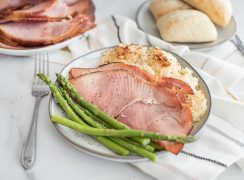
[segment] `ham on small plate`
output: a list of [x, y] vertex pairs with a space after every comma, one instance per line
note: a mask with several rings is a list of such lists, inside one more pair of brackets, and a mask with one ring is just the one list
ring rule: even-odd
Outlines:
[[39, 52], [51, 52], [65, 47], [76, 39], [80, 39], [85, 37], [85, 32], [95, 27], [95, 8], [92, 0], [35, 0], [35, 3], [28, 0], [8, 1], [0, 5], [1, 12], [0, 13], [0, 53], [9, 55], [20, 56], [26, 56], [35, 54]]
[[[64, 67], [60, 74], [70, 79], [70, 81], [83, 96], [103, 110], [120, 121], [135, 129], [140, 129], [149, 131], [153, 131], [170, 135], [180, 135], [185, 136], [189, 134], [194, 135], [199, 132], [207, 120], [210, 112], [211, 104], [211, 97], [207, 85], [196, 71], [183, 59], [177, 55], [173, 54], [182, 67], [187, 67], [193, 71], [193, 75], [199, 79], [199, 85], [203, 92], [207, 100], [208, 109], [200, 121], [193, 124], [191, 112], [188, 106], [183, 106], [184, 102], [183, 94], [189, 94], [193, 93], [190, 86], [184, 82], [175, 80], [171, 78], [163, 78], [157, 79], [150, 74], [134, 66], [121, 63], [115, 63], [98, 67], [101, 63], [101, 54], [115, 47], [110, 47], [86, 54], [76, 59]], [[114, 153], [89, 136], [77, 133], [69, 128], [53, 123], [60, 134], [73, 145], [82, 151], [97, 157], [115, 161], [126, 162], [133, 162], [145, 160], [145, 158], [132, 154], [128, 156], [120, 156]], [[170, 152], [178, 155], [184, 145], [174, 143], [164, 142], [156, 142]], [[50, 116], [56, 114], [65, 116], [55, 102], [52, 96], [50, 98], [49, 110]], [[158, 156], [163, 155], [167, 151], [156, 152]], [[177, 87], [177, 91], [173, 91], [173, 87]], [[164, 121], [160, 121], [163, 116]]]

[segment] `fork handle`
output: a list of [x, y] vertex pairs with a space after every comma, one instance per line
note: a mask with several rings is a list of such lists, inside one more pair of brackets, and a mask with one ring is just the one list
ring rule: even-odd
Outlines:
[[41, 98], [42, 97], [36, 97], [35, 105], [33, 114], [31, 124], [29, 129], [28, 136], [23, 148], [21, 161], [24, 168], [27, 170], [29, 169], [34, 165], [36, 157], [36, 142], [37, 126], [37, 122], [39, 106]]

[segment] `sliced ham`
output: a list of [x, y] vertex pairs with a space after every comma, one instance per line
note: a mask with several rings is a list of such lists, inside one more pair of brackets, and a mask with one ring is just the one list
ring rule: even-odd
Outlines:
[[[175, 108], [173, 109], [162, 104], [148, 104], [144, 102], [136, 102], [131, 105], [126, 107], [116, 118], [123, 123], [134, 129], [141, 130], [153, 131], [162, 134], [182, 136], [186, 136], [191, 130], [193, 126], [191, 110], [190, 110], [189, 106], [183, 106], [183, 109], [179, 108]], [[177, 155], [183, 148], [183, 144], [177, 143], [171, 143], [163, 141], [155, 141], [167, 150]]]
[[56, 43], [75, 36], [88, 30], [94, 27], [94, 23], [91, 20], [89, 16], [80, 15], [75, 18], [71, 20], [68, 20], [64, 22], [36, 23], [13, 23], [1, 24], [0, 27], [0, 37], [3, 39], [25, 46], [41, 46], [45, 45], [54, 44]]
[[[184, 94], [194, 94], [194, 93], [192, 89], [188, 84], [181, 80], [173, 78], [167, 77], [163, 77], [162, 80], [165, 81], [166, 81], [171, 84], [175, 86], [181, 90]], [[159, 82], [161, 80], [160, 78]]]
[[[121, 63], [110, 63], [112, 64], [103, 65], [97, 68], [71, 68], [69, 72], [69, 78], [79, 77], [81, 75], [89, 73], [98, 71], [115, 70], [125, 70], [129, 71], [142, 78], [148, 81], [157, 82], [163, 85], [164, 86], [166, 86], [172, 90], [174, 90], [177, 95], [178, 92], [176, 91], [179, 91], [184, 94], [193, 94], [193, 91], [191, 87], [186, 83], [184, 81], [172, 78], [165, 77], [161, 78], [157, 78], [149, 73], [143, 70], [138, 67], [132, 65]], [[183, 103], [184, 101], [184, 97], [181, 96], [181, 94], [179, 94], [179, 98], [180, 98]]]
[[34, 5], [42, 1], [43, 0], [0, 0], [0, 10], [2, 14], [5, 11], [3, 10], [8, 10], [15, 9], [23, 7], [27, 5]]
[[[164, 86], [154, 82], [147, 81], [138, 76], [133, 73], [126, 70], [109, 70], [103, 71], [91, 72], [69, 80], [75, 87], [81, 95], [104, 111], [112, 116], [117, 118], [132, 128], [137, 129], [154, 131], [162, 134], [173, 135], [179, 135], [186, 136], [192, 127], [192, 117], [190, 109], [186, 104], [182, 106], [176, 95], [172, 93]], [[182, 145], [180, 144], [171, 143], [160, 141], [158, 143], [169, 151], [176, 154], [182, 149]], [[159, 125], [163, 125], [163, 127], [158, 127]]]
[[71, 5], [76, 3], [80, 0], [60, 0], [63, 2], [68, 5]]
[[69, 19], [77, 15], [78, 14], [86, 14], [88, 15], [90, 13], [94, 14], [94, 6], [91, 0], [79, 0], [74, 3], [69, 5], [64, 2], [65, 1], [55, 0], [48, 0], [50, 1], [45, 1], [29, 8], [13, 11], [7, 15], [3, 17], [2, 17], [1, 21], [6, 22], [6, 21], [25, 22], [45, 22], [52, 21], [50, 22], [58, 21], [69, 18]]
[[64, 3], [62, 1], [56, 0], [48, 0], [50, 1], [45, 1], [41, 3], [26, 9], [24, 9], [13, 11], [8, 15], [2, 18], [9, 21], [22, 22], [26, 22], [49, 21], [57, 21], [65, 18], [69, 15], [68, 12], [68, 6]]
[[[100, 108], [108, 113], [113, 116], [117, 116], [122, 109], [130, 103], [142, 99], [153, 99], [168, 106], [173, 107], [182, 107], [178, 100], [174, 95], [169, 93], [161, 86], [156, 83], [149, 82], [127, 71], [123, 70], [118, 70], [116, 71], [111, 71], [95, 72], [83, 75], [76, 78], [70, 79], [70, 81], [86, 99], [93, 103], [96, 102], [95, 104]], [[115, 106], [112, 107], [107, 105], [108, 101]]]
[[72, 16], [78, 13], [85, 14], [94, 14], [95, 8], [95, 7], [92, 1], [90, 0], [79, 0], [74, 3], [69, 5], [68, 6], [68, 14], [72, 15]]
[[102, 65], [98, 67], [94, 68], [71, 68], [69, 72], [69, 78], [75, 78], [80, 76], [86, 74], [99, 71], [116, 70], [125, 70], [130, 71], [130, 72], [135, 74], [140, 77], [148, 81], [154, 81], [155, 79], [155, 77], [143, 70], [135, 66], [123, 63], [112, 63], [110, 64]]
[[27, 9], [13, 11], [13, 12], [4, 18], [5, 19], [6, 19], [9, 21], [22, 21], [20, 22], [29, 21], [55, 21], [61, 19], [62, 19], [68, 16], [68, 6], [64, 3], [58, 0], [49, 0], [36, 5], [31, 7]]
[[10, 49], [19, 50], [25, 50], [26, 48], [21, 46], [15, 45], [17, 46], [7, 44], [6, 42], [5, 44], [3, 40], [1, 40], [0, 43], [0, 48]]
[[81, 34], [94, 27], [95, 27], [95, 15], [94, 17], [95, 8], [91, 0], [31, 0], [33, 1], [24, 0], [20, 1], [16, 0], [11, 1], [4, 1], [0, 6], [3, 9], [9, 8], [0, 13], [0, 40], [2, 48], [12, 48], [10, 49], [19, 48], [23, 48], [38, 47], [55, 44]]
[[47, 11], [57, 5], [58, 0], [48, 0], [50, 1], [45, 1], [41, 3], [35, 5], [28, 8], [20, 9], [21, 10], [12, 11], [11, 14], [18, 16], [22, 16], [29, 15], [29, 16], [37, 14], [43, 13]]

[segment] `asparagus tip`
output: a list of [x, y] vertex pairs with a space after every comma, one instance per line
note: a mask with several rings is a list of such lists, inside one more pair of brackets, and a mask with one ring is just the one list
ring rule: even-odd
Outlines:
[[189, 143], [197, 141], [199, 138], [199, 137], [192, 136], [188, 136], [187, 138], [188, 142]]
[[59, 78], [63, 79], [64, 78], [61, 74], [57, 73], [56, 72], [56, 77]]
[[42, 73], [38, 73], [37, 76], [42, 80], [43, 79], [45, 75]]

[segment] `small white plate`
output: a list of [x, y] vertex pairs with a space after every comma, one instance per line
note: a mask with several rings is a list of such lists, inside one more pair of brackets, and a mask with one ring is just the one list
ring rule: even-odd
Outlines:
[[[105, 147], [90, 136], [84, 134], [78, 133], [71, 129], [59, 124], [53, 123], [56, 128], [61, 135], [69, 142], [77, 148], [86, 153], [105, 159], [122, 162], [132, 162], [143, 161], [147, 160], [147, 159], [137, 155], [133, 154], [126, 156], [120, 156], [114, 153]], [[80, 57], [79, 57], [68, 64], [61, 70], [60, 74], [68, 78], [69, 70], [74, 67], [78, 67], [87, 68], [96, 67], [100, 65], [100, 59], [103, 53], [108, 50], [115, 47], [109, 47], [98, 50], [94, 51]], [[199, 132], [199, 130], [203, 127], [207, 120], [210, 112], [211, 106], [211, 99], [210, 94], [208, 88], [206, 84], [200, 76], [193, 68], [192, 66], [187, 63], [184, 59], [175, 54], [173, 54], [181, 65], [183, 67], [187, 67], [193, 71], [193, 75], [199, 79], [199, 85], [202, 89], [207, 99], [208, 105], [207, 103], [208, 108], [205, 114], [202, 119], [199, 123], [195, 123], [194, 127], [191, 133], [193, 135]], [[50, 96], [49, 107], [49, 112], [50, 116], [56, 114], [56, 115], [67, 116], [63, 112], [58, 106], [55, 102], [53, 96]], [[162, 156], [166, 151], [157, 152], [157, 156]]]
[[3, 48], [0, 48], [0, 54], [2, 54], [14, 56], [31, 56], [37, 53], [44, 52], [52, 52], [63, 48], [74, 42], [75, 40], [84, 38], [87, 35], [83, 34], [72, 38], [56, 44], [52, 45], [45, 46], [40, 48], [36, 48], [23, 50], [19, 50]]
[[[214, 42], [198, 43], [173, 43], [171, 44], [178, 45], [185, 45], [189, 47], [191, 49], [208, 49], [219, 45], [231, 39], [232, 37], [236, 32], [236, 23], [234, 17], [232, 16], [228, 25], [224, 28], [218, 27], [220, 26], [215, 25], [217, 30], [218, 36], [217, 40], [213, 41]], [[161, 38], [160, 34], [157, 27], [156, 26], [156, 22], [153, 16], [149, 10], [149, 7], [150, 1], [146, 1], [138, 8], [137, 13], [136, 19], [138, 27], [145, 32], [154, 36]]]

